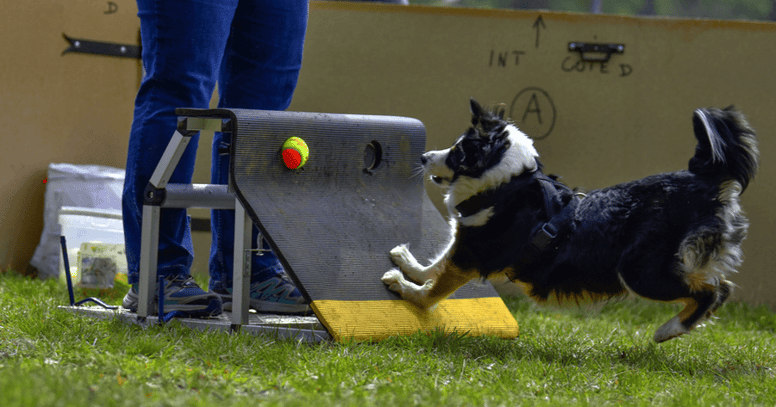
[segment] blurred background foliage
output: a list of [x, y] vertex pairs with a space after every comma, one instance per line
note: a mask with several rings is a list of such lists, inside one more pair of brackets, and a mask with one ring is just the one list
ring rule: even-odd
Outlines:
[[654, 16], [668, 16], [690, 18], [732, 19], [759, 20], [776, 21], [776, 0], [409, 0], [409, 4], [420, 4], [442, 6], [513, 9], [538, 9], [559, 11], [603, 13], [623, 15]]

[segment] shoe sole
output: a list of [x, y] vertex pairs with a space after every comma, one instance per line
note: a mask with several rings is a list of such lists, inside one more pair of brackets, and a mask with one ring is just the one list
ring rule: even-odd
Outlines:
[[[312, 311], [308, 304], [285, 304], [253, 300], [250, 301], [250, 308], [259, 313], [289, 315], [304, 316], [311, 315]], [[232, 312], [232, 295], [227, 295], [219, 294], [222, 301], [222, 307], [224, 311]]]
[[[203, 304], [190, 305], [184, 304], [180, 304], [165, 306], [163, 311], [167, 314], [175, 312], [179, 312], [181, 317], [190, 317], [195, 318], [210, 317], [214, 317], [222, 314], [223, 310], [223, 306], [219, 306], [219, 299], [212, 299], [208, 305], [203, 308]], [[137, 306], [134, 304], [125, 307], [122, 303], [122, 307], [132, 312], [137, 312]], [[156, 316], [158, 313], [158, 307], [155, 303], [153, 309], [150, 315]]]

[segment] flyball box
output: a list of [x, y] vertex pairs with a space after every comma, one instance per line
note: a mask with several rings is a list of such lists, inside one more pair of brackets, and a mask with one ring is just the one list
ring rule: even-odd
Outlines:
[[[380, 279], [393, 266], [387, 253], [398, 244], [407, 243], [420, 259], [434, 258], [441, 243], [449, 239], [448, 225], [426, 195], [414, 158], [423, 153], [426, 144], [424, 125], [416, 119], [391, 116], [260, 111], [236, 109], [191, 110], [178, 109], [179, 116], [229, 119], [232, 136], [230, 177], [236, 195], [302, 293], [309, 299], [317, 317], [335, 340], [380, 340], [390, 336], [434, 329], [477, 335], [487, 334], [508, 338], [518, 336], [518, 324], [493, 287], [488, 284], [469, 283], [440, 303], [434, 312], [423, 311], [388, 289]], [[310, 151], [308, 162], [298, 169], [289, 169], [283, 162], [281, 151], [284, 141], [292, 137], [302, 137]]]

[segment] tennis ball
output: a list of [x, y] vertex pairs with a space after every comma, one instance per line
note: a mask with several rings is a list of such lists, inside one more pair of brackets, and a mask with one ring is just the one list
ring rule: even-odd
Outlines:
[[282, 150], [282, 155], [283, 161], [287, 168], [292, 169], [297, 169], [303, 166], [307, 162], [309, 155], [309, 149], [305, 142], [300, 137], [290, 137], [283, 143]]

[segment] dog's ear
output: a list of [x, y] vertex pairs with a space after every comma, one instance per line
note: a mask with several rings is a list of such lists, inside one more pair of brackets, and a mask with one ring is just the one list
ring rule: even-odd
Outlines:
[[471, 98], [470, 103], [472, 115], [472, 125], [478, 132], [481, 137], [489, 139], [496, 138], [504, 136], [504, 130], [507, 124], [504, 118], [506, 111], [505, 106], [500, 106], [494, 111], [485, 110], [475, 99]]
[[474, 98], [470, 98], [470, 108], [472, 115], [472, 125], [475, 126], [480, 122], [482, 117], [485, 113], [484, 109], [481, 106]]
[[496, 108], [494, 112], [497, 118], [502, 121], [504, 120], [506, 112], [506, 105], [502, 103], [496, 107]]

